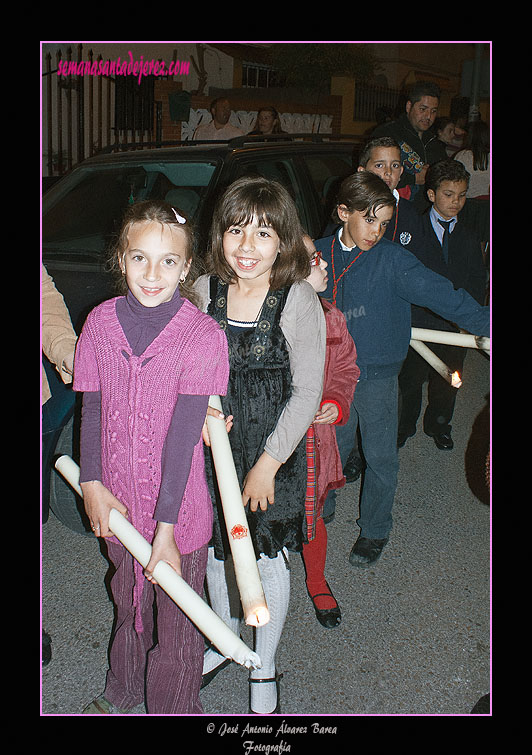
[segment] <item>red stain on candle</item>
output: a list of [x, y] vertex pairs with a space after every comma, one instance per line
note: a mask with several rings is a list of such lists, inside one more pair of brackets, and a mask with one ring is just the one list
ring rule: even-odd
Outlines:
[[241, 539], [247, 536], [248, 532], [247, 528], [241, 524], [237, 524], [231, 529], [230, 533], [233, 539]]

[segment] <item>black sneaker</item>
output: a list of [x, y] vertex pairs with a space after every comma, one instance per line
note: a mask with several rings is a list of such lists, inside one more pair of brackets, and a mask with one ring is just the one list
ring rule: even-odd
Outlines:
[[361, 473], [365, 467], [365, 465], [358, 455], [356, 456], [350, 454], [345, 464], [343, 469], [343, 473], [346, 478], [346, 483], [350, 483], [355, 481], [359, 478]]
[[433, 433], [425, 431], [424, 433], [433, 439], [438, 449], [443, 450], [452, 450], [454, 447], [454, 443], [450, 434], [450, 432], [444, 433]]
[[378, 560], [384, 547], [388, 543], [388, 538], [382, 539], [372, 539], [359, 537], [352, 549], [349, 558], [351, 565], [363, 568], [367, 568]]

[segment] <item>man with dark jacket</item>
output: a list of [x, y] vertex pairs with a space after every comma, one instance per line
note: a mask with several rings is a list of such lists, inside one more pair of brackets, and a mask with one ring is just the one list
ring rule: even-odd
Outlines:
[[424, 192], [417, 190], [424, 185], [426, 172], [430, 164], [446, 159], [445, 145], [438, 138], [432, 127], [437, 114], [440, 97], [440, 88], [432, 82], [417, 82], [409, 91], [405, 111], [397, 120], [380, 125], [374, 131], [371, 137], [384, 136], [392, 136], [398, 143], [401, 150], [401, 159], [404, 170], [397, 190], [410, 187], [412, 200], [417, 196], [416, 203], [423, 204]]

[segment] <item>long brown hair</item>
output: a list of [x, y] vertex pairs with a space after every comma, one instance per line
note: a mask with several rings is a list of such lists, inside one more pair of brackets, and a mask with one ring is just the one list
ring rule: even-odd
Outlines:
[[[117, 290], [119, 294], [126, 294], [128, 290], [126, 280], [122, 273], [122, 264], [124, 255], [128, 247], [128, 235], [133, 225], [137, 223], [155, 222], [181, 230], [184, 234], [186, 239], [185, 254], [187, 262], [191, 263], [187, 278], [184, 282], [179, 282], [179, 289], [181, 296], [190, 300], [193, 304], [198, 305], [198, 299], [193, 289], [192, 284], [197, 275], [195, 267], [195, 254], [196, 236], [191, 223], [184, 213], [178, 208], [162, 200], [143, 200], [128, 207], [124, 215], [122, 225], [116, 243], [111, 251], [110, 262], [110, 269], [115, 275]], [[180, 222], [178, 215], [181, 220], [186, 222]]]
[[255, 176], [244, 176], [231, 184], [219, 201], [215, 210], [211, 229], [208, 260], [209, 272], [217, 274], [223, 282], [233, 283], [236, 275], [225, 259], [223, 248], [223, 236], [226, 230], [233, 225], [247, 225], [256, 217], [276, 232], [280, 241], [279, 253], [271, 269], [270, 280], [270, 288], [276, 290], [305, 279], [310, 273], [309, 257], [302, 239], [302, 230], [295, 205], [288, 191], [280, 183]]

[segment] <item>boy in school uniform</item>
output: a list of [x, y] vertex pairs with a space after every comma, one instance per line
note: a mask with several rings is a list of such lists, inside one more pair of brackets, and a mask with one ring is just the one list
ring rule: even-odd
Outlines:
[[[379, 176], [386, 184], [396, 200], [394, 213], [384, 232], [384, 238], [400, 244], [411, 251], [420, 240], [422, 234], [421, 229], [421, 219], [414, 203], [399, 195], [397, 188], [404, 169], [401, 160], [401, 150], [396, 140], [390, 136], [381, 136], [369, 140], [361, 151], [358, 162], [358, 171], [369, 171]], [[355, 438], [355, 443], [348, 457], [343, 470], [348, 483], [357, 480], [365, 466], [360, 450], [357, 434]]]
[[385, 231], [384, 238], [411, 249], [418, 240], [421, 232], [420, 223], [420, 215], [415, 206], [412, 202], [399, 195], [397, 187], [404, 170], [401, 160], [401, 150], [396, 140], [388, 135], [374, 138], [367, 142], [359, 156], [358, 172], [367, 170], [381, 177], [387, 185], [396, 200], [395, 211], [393, 216]]
[[[356, 345], [360, 375], [348, 423], [337, 430], [337, 439], [343, 465], [352, 446], [356, 428], [360, 425], [362, 448], [367, 465], [360, 504], [360, 534], [352, 549], [349, 559], [353, 566], [367, 567], [379, 558], [392, 530], [392, 508], [397, 483], [398, 461], [397, 438], [398, 412], [398, 375], [407, 353], [411, 334], [411, 303], [427, 307], [476, 335], [489, 336], [489, 308], [482, 306], [463, 289], [455, 290], [451, 282], [426, 267], [404, 247], [382, 238], [394, 214], [395, 200], [386, 183], [371, 171], [360, 171], [346, 178], [339, 188], [337, 213], [343, 225], [334, 235], [315, 241], [316, 247], [328, 264], [329, 280], [323, 296], [333, 302], [345, 315], [349, 331]], [[324, 515], [330, 515], [334, 509], [334, 498], [324, 510]]]
[[[421, 243], [416, 244], [412, 251], [425, 266], [448, 279], [456, 289], [465, 289], [480, 305], [485, 301], [487, 272], [483, 261], [481, 241], [473, 229], [460, 220], [459, 215], [465, 204], [470, 175], [460, 162], [449, 159], [431, 165], [426, 176], [427, 195], [432, 206], [421, 218]], [[421, 411], [423, 383], [428, 379], [428, 402], [423, 419], [423, 432], [433, 439], [439, 450], [451, 450], [454, 445], [451, 435], [451, 422], [458, 392], [410, 347], [399, 377], [399, 387], [402, 400], [398, 432], [398, 446], [402, 447], [416, 432], [416, 424]], [[412, 326], [454, 332], [460, 331], [453, 322], [418, 306], [412, 306]], [[430, 348], [453, 371], [459, 371], [461, 375], [467, 349], [457, 346], [431, 343]]]

